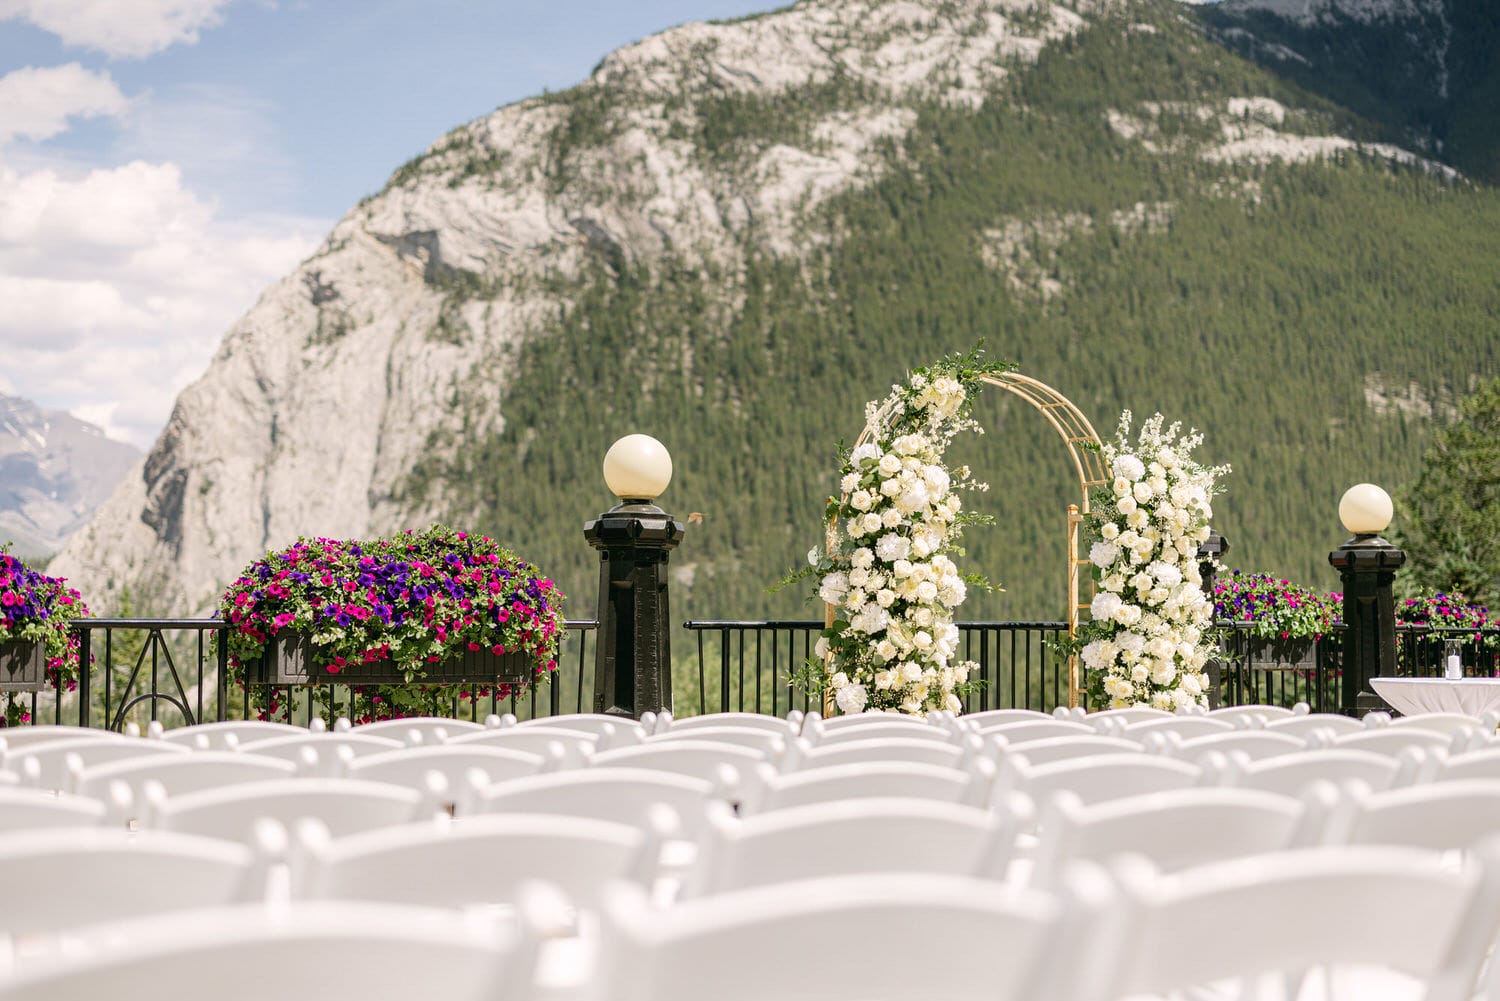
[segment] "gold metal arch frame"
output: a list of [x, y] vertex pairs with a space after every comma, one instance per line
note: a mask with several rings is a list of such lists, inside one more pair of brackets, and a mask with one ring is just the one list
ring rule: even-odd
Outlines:
[[[1081, 612], [1091, 603], [1080, 601], [1080, 568], [1088, 564], [1087, 558], [1079, 553], [1079, 525], [1090, 510], [1090, 489], [1110, 482], [1110, 469], [1100, 448], [1101, 442], [1090, 421], [1074, 404], [1055, 389], [1037, 380], [1015, 372], [981, 376], [980, 382], [1003, 390], [1023, 399], [1042, 415], [1063, 439], [1078, 479], [1080, 494], [1079, 503], [1067, 505], [1068, 564], [1066, 577], [1068, 633], [1070, 640], [1077, 636]], [[1076, 707], [1080, 704], [1081, 689], [1078, 657], [1073, 653], [1068, 661], [1069, 707]], [[824, 549], [830, 553], [838, 543], [836, 515], [827, 526]], [[823, 709], [825, 717], [833, 712], [833, 692], [825, 689]], [[835, 606], [825, 604], [825, 626], [831, 626], [835, 618]], [[870, 429], [865, 427], [855, 444], [856, 448], [868, 440]]]

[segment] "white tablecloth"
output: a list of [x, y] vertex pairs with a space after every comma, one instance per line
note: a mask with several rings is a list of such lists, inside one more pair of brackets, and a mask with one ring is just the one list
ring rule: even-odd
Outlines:
[[1375, 692], [1393, 707], [1405, 715], [1433, 712], [1454, 712], [1477, 716], [1490, 709], [1500, 710], [1500, 678], [1467, 678], [1452, 680], [1433, 678], [1386, 677], [1371, 679], [1371, 685]]

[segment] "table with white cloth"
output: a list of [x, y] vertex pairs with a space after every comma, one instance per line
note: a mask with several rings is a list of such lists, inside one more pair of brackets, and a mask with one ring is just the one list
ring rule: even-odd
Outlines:
[[1500, 711], [1500, 678], [1478, 677], [1451, 679], [1432, 677], [1383, 677], [1369, 679], [1375, 693], [1404, 715], [1437, 712], [1456, 712], [1477, 717], [1489, 709]]

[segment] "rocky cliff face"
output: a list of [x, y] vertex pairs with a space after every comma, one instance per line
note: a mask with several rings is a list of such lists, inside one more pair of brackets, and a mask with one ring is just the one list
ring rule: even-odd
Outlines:
[[141, 458], [135, 447], [106, 438], [102, 430], [61, 411], [44, 409], [25, 399], [0, 395], [0, 541], [11, 540], [15, 554], [27, 557], [49, 556], [57, 552], [69, 535], [81, 528]]
[[[708, 260], [732, 273], [746, 234], [771, 253], [796, 250], [805, 218], [832, 195], [868, 181], [884, 160], [874, 152], [906, 134], [916, 115], [903, 104], [911, 96], [970, 106], [984, 101], [987, 86], [1085, 25], [1088, 3], [808, 0], [786, 10], [733, 23], [684, 25], [609, 55], [586, 84], [561, 96], [526, 100], [452, 131], [341, 220], [317, 253], [271, 289], [227, 335], [204, 377], [184, 392], [140, 472], [123, 483], [89, 526], [71, 540], [54, 565], [106, 609], [126, 586], [161, 612], [202, 611], [248, 559], [301, 535], [355, 536], [386, 531], [447, 514], [442, 483], [415, 502], [402, 500], [398, 485], [436, 439], [486, 434], [504, 426], [506, 415], [494, 401], [505, 386], [516, 349], [546, 319], [568, 309], [567, 279], [593, 254], [625, 266], [663, 254]], [[720, 120], [724, 96], [754, 93], [770, 108], [781, 93], [818, 106], [813, 125], [785, 141], [748, 145], [737, 140], [763, 123]]]

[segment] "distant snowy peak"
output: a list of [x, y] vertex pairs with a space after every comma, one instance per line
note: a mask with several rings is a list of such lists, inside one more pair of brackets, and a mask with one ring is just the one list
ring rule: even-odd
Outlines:
[[1443, 0], [1224, 0], [1220, 9], [1238, 15], [1263, 12], [1303, 26], [1349, 21], [1371, 24], [1375, 23], [1418, 19], [1443, 15]]

